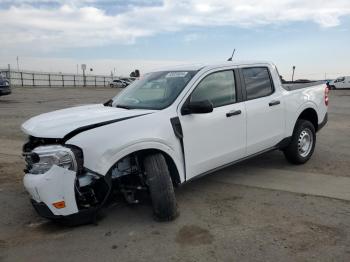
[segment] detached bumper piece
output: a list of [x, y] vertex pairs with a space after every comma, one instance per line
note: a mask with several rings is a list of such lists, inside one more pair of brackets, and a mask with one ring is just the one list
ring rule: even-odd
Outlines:
[[[111, 190], [110, 181], [110, 177], [104, 177], [89, 184], [84, 187], [77, 187], [76, 172], [54, 165], [50, 170], [43, 174], [31, 174], [27, 173], [24, 177], [24, 185], [27, 191], [31, 196], [31, 203], [38, 214], [43, 217], [68, 226], [73, 226], [91, 223], [95, 223], [98, 212], [104, 205], [107, 200]], [[89, 202], [89, 195], [93, 199]]]

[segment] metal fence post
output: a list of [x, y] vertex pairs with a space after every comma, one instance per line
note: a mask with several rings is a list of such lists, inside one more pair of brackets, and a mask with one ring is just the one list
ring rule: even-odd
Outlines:
[[9, 63], [8, 66], [8, 71], [6, 73], [6, 78], [8, 78], [10, 86], [12, 85], [12, 80], [11, 71], [11, 67]]
[[32, 75], [33, 86], [35, 86], [35, 74], [33, 72]]
[[62, 82], [63, 88], [65, 86], [64, 83], [64, 75], [62, 75]]
[[73, 75], [74, 87], [76, 87], [76, 77], [77, 76]]
[[97, 87], [97, 76], [95, 76], [95, 87]]
[[21, 84], [22, 88], [24, 85], [23, 76], [23, 72], [20, 72]]
[[104, 79], [104, 88], [106, 85], [105, 80], [105, 76]]
[[83, 86], [86, 87], [86, 79], [85, 70], [83, 70]]
[[48, 74], [49, 86], [50, 88], [51, 86], [51, 76], [52, 75]]

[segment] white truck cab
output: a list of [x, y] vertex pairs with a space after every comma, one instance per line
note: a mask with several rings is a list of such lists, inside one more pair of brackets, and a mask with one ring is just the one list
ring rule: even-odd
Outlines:
[[345, 89], [350, 88], [350, 76], [341, 76], [343, 77], [339, 77], [330, 83], [331, 88], [336, 89]]
[[267, 62], [244, 62], [238, 63], [227, 62], [218, 64], [187, 66], [168, 68], [147, 74], [134, 82], [111, 100], [103, 104], [89, 105], [70, 108], [40, 115], [29, 120], [21, 126], [29, 138], [23, 149], [27, 164], [24, 185], [31, 196], [33, 207], [44, 217], [81, 223], [89, 222], [106, 202], [112, 194], [122, 195], [128, 203], [138, 203], [141, 193], [148, 193], [151, 198], [155, 217], [161, 220], [170, 220], [175, 218], [178, 214], [174, 188], [202, 175], [268, 151], [277, 149], [282, 150], [287, 159], [294, 164], [302, 164], [309, 160], [315, 148], [316, 134], [327, 122], [328, 89], [324, 83], [302, 88], [299, 84], [297, 89], [282, 85], [275, 65]]

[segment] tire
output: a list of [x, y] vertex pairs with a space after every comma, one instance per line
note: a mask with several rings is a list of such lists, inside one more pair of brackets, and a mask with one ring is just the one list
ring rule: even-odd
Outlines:
[[299, 119], [296, 123], [293, 133], [291, 142], [284, 150], [284, 154], [286, 158], [290, 163], [299, 165], [307, 162], [311, 157], [314, 151], [316, 142], [316, 135], [315, 128], [311, 122], [303, 119]]
[[147, 179], [147, 183], [149, 187], [150, 195], [152, 201], [154, 216], [157, 221], [170, 221], [175, 219], [178, 216], [177, 205], [173, 185], [168, 167], [166, 161], [164, 157], [161, 153], [157, 153], [152, 155], [146, 156], [144, 160], [144, 167]]

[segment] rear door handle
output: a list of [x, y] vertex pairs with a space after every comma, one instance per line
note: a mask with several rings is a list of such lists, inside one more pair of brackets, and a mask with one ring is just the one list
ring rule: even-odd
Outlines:
[[226, 117], [229, 117], [241, 114], [241, 110], [233, 110], [231, 111], [227, 113], [226, 112]]
[[280, 101], [278, 100], [274, 100], [270, 102], [269, 105], [269, 106], [273, 106], [281, 104], [280, 103]]

